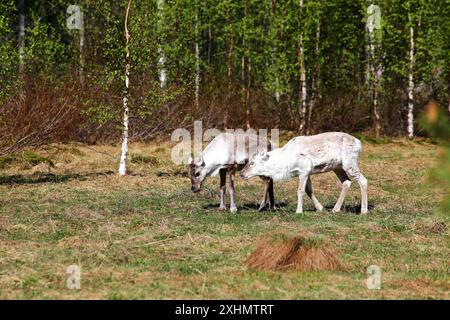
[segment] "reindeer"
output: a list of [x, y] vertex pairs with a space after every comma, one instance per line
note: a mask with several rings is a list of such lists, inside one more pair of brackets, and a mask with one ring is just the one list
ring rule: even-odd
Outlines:
[[[237, 212], [237, 208], [234, 199], [234, 189], [235, 173], [243, 168], [249, 159], [250, 150], [272, 150], [272, 143], [266, 139], [258, 139], [257, 135], [231, 133], [227, 132], [218, 135], [209, 143], [202, 153], [194, 160], [190, 156], [187, 168], [189, 177], [191, 181], [191, 191], [195, 193], [200, 191], [202, 184], [206, 177], [220, 175], [220, 205], [219, 210], [226, 210], [225, 198], [226, 196], [226, 176], [229, 175], [230, 183], [230, 212]], [[264, 190], [258, 211], [262, 211], [267, 209], [267, 197], [269, 197], [270, 210], [274, 208], [274, 203], [273, 180], [267, 177], [261, 176], [264, 181]]]
[[303, 198], [305, 191], [313, 202], [316, 210], [323, 211], [323, 207], [313, 193], [310, 177], [311, 175], [330, 171], [334, 171], [342, 185], [341, 193], [332, 211], [339, 212], [351, 183], [350, 177], [356, 180], [360, 186], [361, 192], [361, 214], [366, 214], [368, 210], [367, 194], [368, 182], [361, 172], [358, 166], [359, 155], [362, 147], [359, 140], [348, 134], [340, 132], [330, 132], [311, 136], [296, 137], [292, 139], [283, 147], [269, 152], [262, 151], [254, 155], [240, 173], [242, 178], [246, 179], [256, 176], [263, 176], [271, 178], [275, 181], [286, 180], [295, 176], [299, 176], [297, 213], [303, 213]]

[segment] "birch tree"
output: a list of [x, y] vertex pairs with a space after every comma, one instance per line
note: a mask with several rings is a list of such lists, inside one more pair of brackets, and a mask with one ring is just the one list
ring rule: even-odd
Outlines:
[[368, 39], [368, 68], [369, 74], [368, 74], [370, 89], [372, 96], [372, 106], [373, 118], [375, 129], [375, 133], [376, 137], [379, 137], [381, 129], [381, 122], [379, 110], [379, 100], [380, 84], [382, 76], [382, 68], [379, 56], [381, 32], [380, 33], [381, 25], [381, 12], [379, 7], [371, 3], [367, 10], [368, 17], [366, 26], [369, 34]]
[[79, 73], [80, 83], [83, 87], [84, 83], [84, 79], [85, 59], [84, 54], [85, 48], [84, 50], [85, 42], [85, 34], [84, 19], [84, 15], [82, 10], [80, 10], [80, 20], [79, 41], [79, 51], [80, 49], [79, 56], [79, 60], [80, 68]]
[[195, 58], [195, 106], [197, 110], [199, 107], [199, 102], [200, 80], [200, 59], [199, 38], [199, 14], [198, 1], [196, 1], [195, 4]]
[[414, 91], [415, 87], [414, 76], [414, 52], [415, 48], [414, 35], [414, 27], [412, 19], [410, 14], [408, 14], [409, 30], [409, 52], [408, 57], [409, 57], [408, 80], [408, 105], [407, 128], [408, 138], [413, 138], [414, 134]]
[[[303, 31], [304, 30], [300, 30], [299, 34], [298, 45], [298, 57], [300, 69], [299, 84], [299, 91], [300, 101], [299, 105], [300, 123], [300, 127], [299, 129], [302, 134], [305, 131], [306, 121], [307, 92], [306, 75], [305, 60], [303, 42]], [[300, 18], [301, 22], [303, 18], [304, 4], [304, 0], [299, 0], [299, 4], [300, 12], [299, 11]], [[299, 26], [302, 28], [303, 29], [303, 26]]]
[[[159, 59], [159, 77], [160, 85], [161, 89], [165, 90], [167, 87], [167, 78], [166, 59], [163, 46], [163, 39], [160, 39], [160, 42], [158, 47]], [[162, 29], [161, 27], [163, 24], [163, 16], [164, 16], [163, 12], [165, 4], [165, 0], [157, 0], [157, 7], [158, 25], [160, 30]]]
[[315, 23], [316, 23], [314, 52], [315, 56], [315, 61], [312, 72], [311, 79], [311, 97], [309, 103], [308, 113], [307, 120], [307, 130], [306, 134], [309, 135], [312, 129], [312, 118], [313, 110], [319, 97], [320, 93], [320, 74], [321, 60], [320, 51], [321, 31], [321, 27], [322, 3], [318, 1], [312, 9], [316, 12]]
[[70, 5], [67, 9], [67, 13], [70, 15], [67, 20], [67, 25], [66, 23], [67, 28], [71, 30], [76, 29], [74, 30], [79, 30], [79, 80], [81, 85], [85, 84], [84, 83], [84, 69], [85, 65], [84, 52], [84, 45], [85, 41], [84, 28], [84, 21], [83, 12], [79, 6], [75, 5]]
[[130, 40], [130, 34], [128, 28], [128, 20], [130, 8], [132, 0], [129, 0], [125, 16], [125, 41], [126, 39], [125, 52], [126, 55], [125, 60], [125, 85], [123, 99], [123, 132], [121, 153], [119, 169], [119, 175], [123, 177], [126, 173], [127, 157], [128, 153], [129, 123], [129, 108], [128, 104], [129, 100], [129, 92], [130, 60], [130, 50], [129, 46]]
[[[228, 126], [228, 119], [229, 115], [228, 109], [231, 105], [232, 92], [233, 80], [233, 57], [235, 46], [234, 18], [234, 6], [232, 2], [227, 1], [224, 5], [224, 10], [223, 14], [225, 19], [225, 28], [224, 28], [227, 46], [226, 51], [227, 81], [226, 104], [223, 117], [223, 127], [225, 131]], [[209, 36], [210, 34], [210, 29], [209, 30]], [[210, 52], [207, 54], [210, 55]], [[207, 49], [210, 50], [210, 48]]]
[[248, 0], [244, 0], [244, 14], [242, 22], [243, 23], [242, 30], [242, 44], [241, 67], [241, 78], [242, 92], [244, 104], [245, 111], [245, 123], [248, 130], [250, 126], [249, 118], [250, 114], [249, 106], [247, 98], [248, 98], [248, 89], [249, 87], [245, 85], [245, 68], [246, 52], [248, 54], [249, 49], [246, 41], [247, 35], [248, 11]]
[[269, 0], [270, 5], [269, 20], [269, 24], [271, 28], [272, 32], [271, 43], [272, 46], [271, 51], [273, 55], [272, 60], [274, 65], [275, 81], [275, 98], [277, 103], [281, 102], [280, 101], [280, 82], [278, 69], [277, 62], [276, 56], [277, 58], [277, 42], [278, 32], [276, 14], [276, 0]]

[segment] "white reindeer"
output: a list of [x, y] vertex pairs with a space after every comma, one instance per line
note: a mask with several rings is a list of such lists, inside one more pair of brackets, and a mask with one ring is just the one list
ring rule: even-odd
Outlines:
[[368, 183], [358, 167], [358, 160], [361, 149], [361, 142], [349, 134], [338, 132], [330, 132], [311, 136], [304, 136], [292, 138], [284, 147], [268, 152], [260, 152], [254, 155], [241, 172], [241, 176], [245, 179], [255, 176], [271, 177], [274, 181], [286, 180], [295, 176], [299, 176], [297, 213], [303, 213], [303, 196], [305, 191], [312, 200], [317, 211], [323, 211], [323, 207], [314, 195], [311, 184], [310, 175], [332, 171], [337, 175], [342, 184], [342, 190], [332, 212], [339, 212], [351, 183], [350, 177], [354, 179], [359, 183], [361, 190], [361, 214], [367, 213], [368, 209], [367, 195]]
[[[225, 198], [226, 196], [226, 177], [228, 172], [230, 179], [230, 212], [237, 212], [237, 208], [234, 199], [234, 189], [235, 173], [243, 168], [249, 159], [249, 155], [256, 150], [272, 150], [272, 145], [270, 141], [266, 139], [259, 139], [257, 135], [233, 133], [226, 132], [218, 135], [210, 142], [199, 157], [195, 161], [190, 157], [187, 168], [189, 177], [191, 181], [191, 192], [199, 192], [202, 184], [206, 177], [220, 175], [220, 205], [219, 210], [226, 210]], [[267, 177], [261, 176], [265, 183], [264, 191], [262, 199], [260, 203], [259, 211], [266, 210], [267, 196], [269, 196], [270, 209], [273, 209], [274, 203], [273, 180]]]

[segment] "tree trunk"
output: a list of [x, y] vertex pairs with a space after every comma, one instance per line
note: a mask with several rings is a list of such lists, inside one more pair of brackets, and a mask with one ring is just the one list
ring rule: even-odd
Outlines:
[[368, 71], [367, 78], [370, 88], [371, 95], [372, 101], [372, 114], [375, 131], [375, 136], [379, 138], [381, 131], [381, 121], [379, 111], [379, 100], [378, 96], [379, 92], [379, 86], [381, 79], [381, 68], [379, 64], [379, 60], [376, 56], [377, 40], [374, 33], [376, 26], [378, 29], [378, 24], [375, 20], [376, 8], [372, 3], [368, 10], [369, 18], [367, 29], [368, 27], [369, 37], [367, 52], [368, 50]]
[[374, 41], [373, 32], [371, 34], [371, 46], [370, 44], [371, 51], [371, 55], [372, 59], [371, 64], [372, 100], [373, 106], [373, 114], [375, 130], [375, 135], [377, 138], [380, 136], [381, 128], [381, 122], [379, 112], [379, 99], [378, 97], [379, 91], [380, 73], [378, 61], [375, 56], [375, 45]]
[[227, 16], [228, 24], [230, 27], [230, 41], [229, 48], [227, 56], [227, 79], [228, 85], [226, 97], [227, 97], [227, 104], [225, 108], [224, 117], [224, 130], [226, 130], [228, 125], [228, 109], [229, 109], [231, 105], [232, 87], [232, 66], [233, 68], [232, 60], [232, 55], [234, 47], [234, 33], [232, 28], [231, 19], [227, 12]]
[[80, 10], [80, 16], [81, 22], [80, 20], [79, 41], [79, 51], [80, 49], [79, 56], [79, 65], [80, 63], [79, 70], [79, 77], [81, 86], [85, 85], [84, 84], [84, 73], [85, 65], [84, 52], [85, 38], [84, 19], [84, 15], [82, 10]]
[[448, 93], [448, 111], [450, 116], [450, 74], [448, 74], [447, 79], [448, 91], [447, 95]]
[[200, 53], [198, 39], [198, 26], [199, 22], [198, 13], [198, 6], [196, 6], [195, 10], [195, 38], [196, 36], [195, 43], [195, 53], [196, 63], [195, 84], [195, 107], [197, 111], [199, 108], [199, 101], [200, 81]]
[[[161, 42], [158, 48], [159, 58], [159, 77], [160, 85], [161, 89], [165, 90], [167, 87], [167, 74], [166, 65], [165, 67], [166, 61], [165, 54], [164, 52], [162, 43]], [[158, 20], [158, 22], [161, 26], [163, 17], [164, 0], [157, 0]]]
[[211, 55], [212, 39], [212, 35], [211, 28], [209, 25], [208, 30], [208, 55], [207, 53], [208, 57], [208, 65], [212, 64], [211, 63]]
[[123, 107], [124, 111], [123, 122], [123, 137], [119, 170], [119, 175], [123, 177], [126, 173], [126, 166], [128, 150], [128, 140], [129, 118], [129, 109], [128, 105], [129, 97], [129, 91], [130, 59], [130, 55], [129, 44], [130, 36], [128, 28], [128, 20], [129, 12], [131, 4], [131, 0], [129, 0], [126, 12], [125, 21], [126, 56], [125, 79], [125, 84], [123, 100]]
[[18, 4], [19, 18], [19, 36], [18, 40], [19, 46], [19, 73], [22, 78], [24, 74], [25, 58], [25, 12], [26, 14], [25, 0], [19, 0]]
[[248, 5], [247, 0], [245, 0], [244, 5], [244, 11], [242, 41], [242, 49], [243, 51], [241, 59], [241, 81], [243, 102], [243, 106], [246, 110], [246, 114], [245, 119], [247, 129], [249, 126], [249, 120], [248, 99], [247, 101], [248, 95], [248, 85], [245, 84], [245, 61], [246, 43], [247, 19]]
[[251, 106], [250, 100], [251, 96], [251, 85], [252, 77], [251, 79], [252, 73], [251, 54], [251, 52], [249, 52], [248, 61], [247, 79], [246, 98], [246, 128], [249, 129], [251, 128], [250, 122]]
[[[275, 18], [276, 14], [276, 0], [269, 0], [270, 5], [269, 20], [269, 24], [272, 25], [273, 23], [273, 19]], [[280, 93], [279, 88], [280, 82], [279, 78], [278, 71], [276, 68], [275, 81], [275, 98], [278, 105], [280, 101]], [[274, 59], [273, 63], [277, 63], [276, 58], [275, 58], [277, 54], [277, 43], [276, 45], [277, 37], [277, 30], [275, 30], [275, 42], [272, 46], [272, 52]]]
[[312, 120], [311, 122], [313, 110], [315, 106], [318, 94], [319, 88], [318, 82], [319, 80], [320, 57], [320, 38], [321, 26], [320, 21], [318, 21], [316, 31], [316, 41], [315, 48], [316, 62], [314, 67], [314, 71], [312, 76], [311, 91], [311, 97], [309, 105], [308, 115], [307, 128], [307, 135], [311, 134], [312, 128]]
[[[300, 123], [300, 133], [304, 133], [305, 129], [306, 119], [306, 103], [307, 97], [306, 78], [306, 74], [304, 54], [303, 41], [303, 36], [301, 31], [299, 38], [298, 47], [298, 55], [300, 67], [300, 76], [299, 87], [300, 101], [299, 105]], [[299, 0], [300, 12], [300, 16], [303, 17], [304, 0]]]
[[[245, 53], [243, 53], [241, 59], [241, 80], [243, 88], [245, 87], [244, 83], [245, 79]], [[242, 44], [243, 49], [245, 45], [245, 40], [243, 39]]]
[[413, 72], [414, 74], [414, 45], [415, 47], [414, 38], [414, 28], [412, 24], [412, 20], [409, 14], [410, 32], [410, 37], [409, 60], [409, 64], [408, 87], [408, 107], [407, 128], [408, 138], [413, 138], [414, 134], [414, 92], [415, 86]]

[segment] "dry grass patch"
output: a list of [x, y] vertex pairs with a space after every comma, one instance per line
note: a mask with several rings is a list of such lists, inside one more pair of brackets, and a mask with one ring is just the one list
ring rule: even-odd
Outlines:
[[289, 270], [301, 271], [343, 270], [345, 266], [341, 263], [338, 252], [330, 245], [324, 243], [324, 240], [318, 238], [301, 236], [295, 236], [291, 235], [286, 232], [277, 232], [271, 235], [261, 237], [257, 249], [250, 255], [246, 261], [247, 265], [252, 268], [263, 271], [291, 271]]

